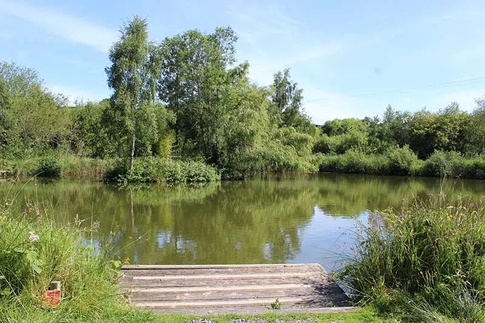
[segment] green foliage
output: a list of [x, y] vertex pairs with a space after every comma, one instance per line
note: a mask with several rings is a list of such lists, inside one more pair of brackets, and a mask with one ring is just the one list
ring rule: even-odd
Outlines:
[[453, 161], [458, 159], [461, 157], [457, 153], [451, 152], [435, 151], [425, 162], [422, 173], [425, 176], [448, 177], [452, 175], [453, 168], [452, 165]]
[[416, 167], [418, 163], [418, 159], [415, 153], [407, 145], [402, 148], [395, 148], [389, 152], [389, 166], [388, 170], [390, 174], [397, 175], [413, 175], [415, 171]]
[[322, 127], [322, 135], [316, 147], [316, 151], [328, 154], [343, 154], [349, 150], [353, 149], [357, 149], [362, 151], [367, 149], [368, 143], [368, 127], [362, 120], [354, 119], [344, 119], [342, 120], [336, 119], [331, 121], [327, 121]]
[[[157, 110], [163, 110], [164, 106], [157, 104], [155, 90], [156, 80], [160, 72], [160, 61], [156, 54], [156, 48], [148, 43], [147, 22], [136, 15], [127, 25], [122, 28], [120, 40], [113, 45], [110, 51], [110, 60], [112, 64], [106, 71], [108, 78], [108, 84], [114, 91], [110, 103], [110, 107], [106, 110], [102, 120], [104, 125], [108, 128], [110, 138], [119, 145], [120, 151], [125, 153], [124, 157], [130, 157], [129, 174], [133, 173], [133, 162], [135, 155], [150, 155], [153, 144], [157, 142], [159, 137], [158, 131], [161, 124], [157, 119]], [[164, 115], [163, 111], [160, 115]]]
[[[67, 108], [66, 98], [49, 92], [35, 70], [0, 61], [0, 155], [16, 164], [14, 168], [23, 174], [34, 172], [36, 160], [50, 154], [55, 156], [68, 154], [83, 158], [109, 159], [114, 158], [129, 158], [128, 172], [138, 181], [153, 181], [158, 179], [141, 171], [133, 175], [135, 157], [150, 157], [203, 161], [218, 168], [224, 178], [243, 178], [262, 172], [314, 172], [318, 170], [355, 173], [437, 176], [457, 176], [469, 178], [485, 177], [481, 154], [485, 153], [485, 112], [483, 99], [477, 100], [477, 109], [472, 113], [463, 112], [455, 102], [435, 113], [423, 109], [414, 113], [396, 111], [389, 105], [382, 118], [374, 117], [329, 120], [322, 126], [315, 126], [303, 110], [303, 91], [291, 77], [288, 69], [275, 74], [271, 86], [257, 86], [248, 78], [249, 62], [236, 64], [236, 33], [230, 28], [217, 28], [210, 34], [193, 29], [166, 39], [161, 44], [149, 43], [147, 22], [136, 16], [121, 28], [120, 39], [112, 45], [109, 55], [111, 65], [105, 69], [113, 96], [100, 102], [77, 103], [75, 107]], [[67, 172], [61, 164], [61, 176], [76, 177], [84, 171], [71, 162]], [[173, 178], [184, 178], [183, 172], [173, 168]]]
[[458, 158], [453, 160], [452, 165], [452, 176], [462, 178], [481, 179], [485, 178], [485, 160], [484, 155], [480, 157], [464, 159], [466, 158]]
[[[8, 207], [10, 201], [7, 200], [7, 205], [2, 201], [0, 213], [0, 317], [7, 321], [18, 322], [25, 321], [46, 322], [53, 321], [74, 322], [112, 321], [118, 321], [121, 316], [147, 318], [147, 314], [137, 313], [127, 307], [117, 292], [116, 280], [117, 272], [111, 269], [103, 251], [95, 251], [94, 246], [83, 240], [81, 232], [76, 225], [63, 226], [55, 224], [46, 212], [35, 203], [27, 202], [27, 207], [22, 214], [14, 214]], [[43, 308], [42, 301], [43, 293], [52, 281], [61, 281], [62, 300], [59, 308], [54, 311]]]
[[103, 158], [115, 155], [114, 149], [118, 145], [109, 139], [108, 134], [107, 127], [103, 124], [102, 119], [103, 115], [107, 113], [106, 110], [109, 109], [109, 100], [106, 99], [98, 103], [89, 102], [83, 105], [79, 105], [74, 108], [74, 115], [73, 128], [71, 138], [71, 149], [74, 154], [84, 157]]
[[[483, 217], [485, 210], [483, 200], [473, 202], [461, 199], [453, 200], [447, 199], [443, 192], [436, 196], [431, 194], [426, 201], [418, 201], [399, 210], [390, 210], [382, 214], [382, 222], [365, 229], [356, 248], [356, 257], [352, 259], [341, 275], [351, 286], [355, 299], [362, 304], [374, 304], [378, 309], [414, 316], [418, 315], [435, 313], [462, 321], [479, 322], [485, 318], [483, 307], [485, 303], [485, 246], [483, 239], [485, 228]], [[428, 304], [428, 309], [415, 304]]]
[[435, 150], [452, 151], [457, 151], [463, 153], [468, 142], [467, 134], [470, 122], [470, 115], [460, 111], [457, 104], [451, 104], [451, 105], [435, 114], [425, 110], [419, 111], [412, 116], [409, 127], [410, 133], [409, 146], [415, 151], [419, 158], [424, 159], [429, 157]]
[[304, 313], [298, 314], [270, 313], [254, 315], [241, 315], [237, 314], [219, 315], [206, 315], [202, 317], [182, 315], [166, 314], [157, 315], [154, 322], [171, 323], [185, 323], [193, 321], [196, 322], [207, 320], [220, 323], [233, 323], [238, 321], [247, 322], [264, 322], [271, 323], [294, 322], [330, 323], [341, 322], [350, 323], [373, 322], [384, 322], [372, 309], [357, 309], [353, 311], [338, 313]]
[[274, 75], [272, 101], [274, 106], [272, 109], [272, 114], [282, 125], [290, 127], [304, 127], [306, 123], [310, 123], [309, 118], [303, 114], [302, 108], [303, 94], [302, 96], [303, 90], [298, 88], [298, 84], [292, 81], [290, 76], [289, 69], [285, 69], [284, 72], [278, 72]]
[[64, 149], [67, 144], [69, 135], [70, 113], [65, 107], [66, 101], [63, 97], [53, 94], [44, 87], [43, 82], [35, 71], [10, 63], [0, 62], [0, 94], [2, 103], [0, 111], [0, 153], [11, 158], [22, 157], [28, 154], [36, 154], [46, 149]]
[[359, 174], [389, 174], [389, 159], [387, 156], [381, 155], [366, 154], [361, 151], [352, 149], [341, 155], [327, 156], [323, 158], [319, 167], [319, 171], [326, 172], [352, 173]]
[[44, 159], [39, 160], [37, 169], [35, 171], [35, 175], [42, 177], [45, 177], [56, 178], [60, 177], [61, 171], [61, 167], [57, 161], [57, 160], [50, 158], [44, 158]]
[[277, 310], [281, 309], [281, 303], [277, 297], [275, 301], [276, 302], [274, 302], [270, 304], [272, 310], [273, 309]]
[[220, 180], [220, 176], [215, 168], [209, 166], [202, 162], [190, 161], [185, 162], [159, 158], [137, 158], [134, 162], [133, 171], [130, 175], [129, 169], [123, 160], [119, 160], [113, 167], [107, 170], [104, 176], [104, 182], [131, 183], [158, 182], [207, 182]]

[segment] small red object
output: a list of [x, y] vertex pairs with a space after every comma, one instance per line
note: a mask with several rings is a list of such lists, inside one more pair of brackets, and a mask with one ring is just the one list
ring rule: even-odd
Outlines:
[[48, 307], [53, 308], [58, 308], [61, 300], [61, 295], [60, 282], [55, 281], [57, 282], [52, 282], [48, 290], [44, 291], [43, 303]]

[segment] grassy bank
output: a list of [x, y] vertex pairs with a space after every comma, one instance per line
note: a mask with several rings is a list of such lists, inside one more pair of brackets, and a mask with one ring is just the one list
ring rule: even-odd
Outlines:
[[444, 152], [438, 151], [433, 154], [426, 160], [420, 160], [408, 147], [396, 148], [390, 151], [386, 154], [367, 154], [358, 150], [350, 150], [341, 155], [330, 155], [325, 157], [322, 161], [319, 168], [320, 172], [331, 172], [361, 174], [384, 175], [415, 176], [444, 177], [455, 177], [473, 179], [481, 179], [485, 178], [485, 159], [483, 156], [479, 157], [467, 158], [453, 152]]
[[418, 322], [485, 322], [485, 201], [467, 201], [461, 198], [452, 201], [442, 193], [437, 196], [430, 195], [428, 200], [415, 203], [398, 210], [391, 210], [383, 214], [383, 222], [365, 230], [356, 248], [356, 256], [342, 273], [342, 277], [351, 286], [356, 300], [361, 304], [371, 304], [384, 313], [401, 316], [407, 321]]
[[[117, 263], [109, 261], [101, 250], [82, 238], [82, 233], [75, 223], [62, 226], [53, 222], [47, 213], [35, 204], [27, 203], [23, 214], [13, 214], [9, 209], [9, 201], [3, 202], [0, 211], [0, 321], [5, 322], [75, 322], [124, 321], [129, 322], [135, 320], [142, 321], [150, 316], [146, 314], [134, 311], [126, 306], [116, 287], [117, 272], [114, 270]], [[43, 303], [43, 293], [51, 281], [61, 281], [62, 301], [59, 308], [54, 310], [45, 307]], [[95, 224], [91, 230], [96, 230]]]
[[32, 176], [36, 176], [52, 178], [75, 179], [86, 179], [90, 180], [120, 183], [126, 183], [195, 182], [207, 182], [220, 180], [220, 176], [218, 172], [215, 168], [198, 161], [187, 161], [173, 160], [161, 158], [139, 158], [135, 159], [134, 164], [133, 174], [130, 175], [128, 169], [128, 161], [119, 159], [95, 159], [76, 157], [72, 155], [54, 155], [51, 156], [12, 160], [0, 160], [0, 169], [7, 170], [9, 176], [13, 178], [26, 179]]

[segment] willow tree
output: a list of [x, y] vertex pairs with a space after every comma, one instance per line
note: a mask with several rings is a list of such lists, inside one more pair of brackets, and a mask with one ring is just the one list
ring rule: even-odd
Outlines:
[[111, 47], [109, 55], [112, 65], [105, 70], [107, 74], [109, 87], [115, 91], [110, 99], [111, 136], [116, 136], [121, 139], [122, 145], [129, 154], [130, 161], [129, 172], [133, 174], [133, 162], [137, 139], [137, 133], [141, 131], [137, 121], [138, 115], [155, 102], [155, 85], [153, 81], [157, 74], [155, 56], [152, 51], [153, 47], [148, 41], [147, 22], [136, 15], [133, 20], [121, 28], [121, 39]]

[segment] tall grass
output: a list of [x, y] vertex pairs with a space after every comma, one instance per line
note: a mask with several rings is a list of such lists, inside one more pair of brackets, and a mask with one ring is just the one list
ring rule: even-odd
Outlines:
[[398, 313], [411, 321], [446, 321], [450, 319], [469, 322], [485, 322], [485, 200], [472, 201], [461, 198], [451, 200], [443, 192], [436, 196], [430, 195], [426, 200], [418, 201], [398, 210], [390, 210], [382, 215], [383, 223], [367, 228], [356, 246], [356, 256], [340, 275], [350, 285], [356, 301], [360, 304], [371, 304], [388, 313]]
[[421, 160], [406, 146], [402, 148], [395, 148], [390, 150], [385, 154], [368, 154], [362, 151], [356, 150], [349, 150], [343, 154], [325, 156], [320, 163], [319, 170], [323, 172], [351, 173], [358, 174], [388, 175], [411, 176], [423, 176], [447, 178], [451, 177], [456, 178], [481, 179], [485, 178], [485, 156], [469, 157], [465, 157], [455, 152], [449, 152], [437, 151], [425, 160]]
[[54, 178], [77, 179], [102, 180], [106, 170], [114, 165], [115, 161], [111, 160], [94, 159], [81, 157], [77, 157], [67, 154], [55, 154], [51, 155], [26, 159], [20, 159], [4, 161], [3, 166], [13, 178], [25, 179], [31, 176], [36, 176]]
[[[149, 318], [148, 314], [135, 311], [129, 308], [118, 291], [116, 281], [118, 275], [115, 266], [119, 263], [109, 261], [102, 250], [97, 249], [87, 241], [83, 240], [81, 229], [74, 224], [59, 225], [54, 223], [47, 212], [34, 203], [26, 203], [24, 212], [20, 214], [13, 214], [9, 207], [10, 201], [2, 201], [0, 208], [0, 321], [5, 322], [102, 322], [135, 321], [144, 322]], [[50, 309], [45, 307], [42, 301], [43, 293], [52, 281], [61, 281], [62, 300], [59, 309]]]

